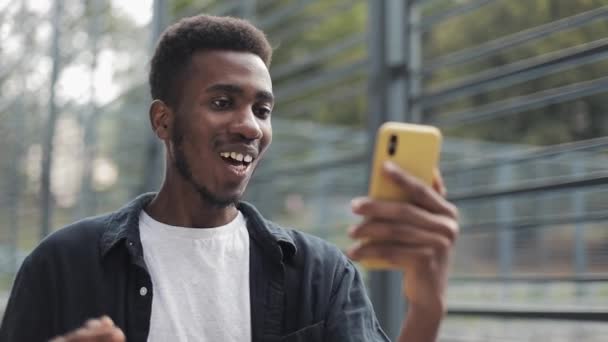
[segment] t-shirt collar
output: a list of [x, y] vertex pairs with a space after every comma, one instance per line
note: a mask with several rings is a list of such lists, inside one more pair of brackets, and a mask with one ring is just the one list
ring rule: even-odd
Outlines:
[[[110, 251], [122, 241], [126, 242], [130, 249], [135, 255], [140, 257], [143, 255], [139, 231], [139, 217], [142, 210], [156, 195], [156, 193], [146, 193], [139, 196], [115, 212], [110, 215], [106, 228], [100, 240], [100, 252], [103, 259]], [[291, 237], [286, 231], [270, 221], [266, 220], [253, 205], [246, 202], [239, 202], [236, 207], [242, 212], [246, 219], [250, 237], [262, 246], [262, 249], [269, 254], [277, 257], [280, 261], [284, 261], [288, 258], [292, 257], [297, 251], [295, 243]]]

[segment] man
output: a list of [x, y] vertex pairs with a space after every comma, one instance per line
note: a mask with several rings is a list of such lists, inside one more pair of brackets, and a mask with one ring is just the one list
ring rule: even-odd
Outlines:
[[[263, 218], [252, 205], [239, 201], [256, 166], [272, 140], [271, 117], [274, 101], [269, 71], [272, 50], [263, 33], [241, 19], [199, 16], [180, 21], [164, 31], [152, 59], [149, 79], [153, 101], [149, 112], [152, 129], [166, 147], [166, 175], [159, 193], [142, 195], [117, 212], [80, 221], [50, 235], [26, 258], [16, 278], [0, 331], [1, 341], [44, 341], [57, 335], [56, 341], [386, 341], [387, 339], [378, 324], [361, 279], [352, 262], [335, 247], [319, 239], [297, 231], [285, 229]], [[386, 176], [412, 194], [412, 203], [391, 203], [362, 198], [352, 200], [353, 211], [365, 218], [350, 230], [351, 237], [368, 242], [355, 245], [348, 253], [352, 259], [378, 258], [406, 270], [404, 294], [411, 305], [399, 341], [434, 341], [445, 307], [444, 293], [450, 250], [458, 232], [457, 209], [443, 198], [440, 178], [432, 190], [392, 165], [386, 165]]]

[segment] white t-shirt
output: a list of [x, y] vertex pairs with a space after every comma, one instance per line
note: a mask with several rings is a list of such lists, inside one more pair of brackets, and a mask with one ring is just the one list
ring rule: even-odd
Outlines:
[[171, 226], [158, 222], [142, 211], [139, 220], [140, 233], [144, 254], [144, 259], [149, 271], [153, 287], [152, 309], [148, 342], [219, 341], [251, 341], [250, 297], [249, 282], [249, 238], [245, 219], [240, 212], [233, 221], [221, 227], [200, 229]]

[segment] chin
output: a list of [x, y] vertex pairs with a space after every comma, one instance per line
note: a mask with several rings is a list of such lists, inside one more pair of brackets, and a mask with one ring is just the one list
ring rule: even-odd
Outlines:
[[242, 197], [243, 191], [225, 192], [219, 193], [215, 191], [212, 191], [205, 187], [199, 185], [195, 185], [195, 188], [200, 197], [202, 201], [214, 207], [223, 208], [231, 206], [235, 206]]

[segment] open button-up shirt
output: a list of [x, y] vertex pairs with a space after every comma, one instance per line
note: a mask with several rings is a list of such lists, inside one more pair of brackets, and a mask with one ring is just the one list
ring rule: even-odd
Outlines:
[[[81, 326], [87, 319], [107, 315], [124, 331], [128, 342], [147, 341], [154, 290], [144, 259], [139, 233], [139, 214], [155, 194], [146, 194], [137, 198], [118, 211], [105, 215], [82, 220], [57, 231], [48, 237], [25, 259], [16, 277], [0, 329], [0, 341], [45, 341], [57, 335], [64, 334]], [[243, 202], [237, 206], [246, 217], [250, 240], [250, 284], [252, 341], [388, 341], [380, 328], [359, 273], [350, 261], [334, 246], [320, 239], [295, 230], [282, 228], [266, 219], [250, 204]]]

